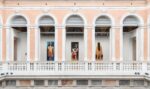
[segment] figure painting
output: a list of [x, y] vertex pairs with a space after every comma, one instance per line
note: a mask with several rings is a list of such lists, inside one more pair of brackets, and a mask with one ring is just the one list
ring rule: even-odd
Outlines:
[[96, 60], [100, 60], [98, 61], [103, 60], [103, 54], [102, 47], [100, 43], [100, 42], [97, 43], [96, 52]]
[[71, 57], [73, 61], [77, 61], [79, 58], [79, 43], [77, 42], [72, 42], [71, 45]]
[[54, 54], [54, 42], [52, 40], [51, 42], [47, 42], [47, 61], [54, 61], [54, 57], [55, 59]]

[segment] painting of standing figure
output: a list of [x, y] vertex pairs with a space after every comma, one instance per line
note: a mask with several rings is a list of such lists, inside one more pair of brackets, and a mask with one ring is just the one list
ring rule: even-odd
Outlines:
[[72, 42], [71, 45], [71, 57], [73, 61], [77, 61], [79, 58], [79, 46], [78, 42]]
[[54, 42], [47, 42], [47, 61], [54, 61]]
[[102, 47], [100, 43], [100, 42], [97, 43], [96, 52], [96, 60], [100, 60], [98, 61], [103, 60], [103, 54]]

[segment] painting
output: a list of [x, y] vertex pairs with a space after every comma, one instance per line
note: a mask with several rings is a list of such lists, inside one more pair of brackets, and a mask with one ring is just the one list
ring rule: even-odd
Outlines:
[[71, 42], [71, 57], [73, 61], [77, 61], [79, 58], [79, 43], [77, 42]]
[[47, 61], [54, 61], [55, 56], [54, 53], [54, 42], [52, 40], [51, 42], [47, 42]]

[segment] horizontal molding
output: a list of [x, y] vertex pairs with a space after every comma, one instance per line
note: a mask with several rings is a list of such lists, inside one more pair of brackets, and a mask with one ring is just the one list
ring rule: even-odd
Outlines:
[[121, 7], [123, 6], [40, 6], [42, 7], [38, 6], [8, 6], [4, 7], [0, 7], [1, 10], [9, 9], [16, 10], [45, 10], [46, 9], [50, 11], [53, 10], [57, 9], [56, 10], [60, 9], [61, 11], [62, 9], [67, 10], [65, 9], [72, 10], [77, 9], [78, 10], [85, 9], [83, 10], [88, 9], [89, 10], [90, 9], [95, 10], [99, 10], [104, 11], [101, 9], [112, 10], [110, 9], [116, 10], [114, 9], [119, 10], [117, 9], [122, 10], [122, 9], [125, 10], [133, 10], [131, 9], [136, 10], [142, 10], [148, 8], [150, 8], [150, 6], [130, 6], [132, 7], [127, 6]]

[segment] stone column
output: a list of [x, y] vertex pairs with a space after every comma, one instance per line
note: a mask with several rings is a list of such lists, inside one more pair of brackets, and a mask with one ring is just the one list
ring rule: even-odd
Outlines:
[[41, 60], [40, 57], [40, 28], [37, 26], [35, 26], [35, 60], [33, 61], [40, 61]]
[[[136, 47], [137, 51], [136, 50], [137, 54], [137, 61], [143, 61], [146, 59], [144, 59], [147, 55], [147, 49], [144, 48], [147, 46], [147, 42], [144, 41], [147, 41], [147, 35], [144, 35], [144, 29], [146, 29], [140, 26], [137, 30], [137, 39], [136, 39], [137, 41], [136, 45], [137, 43], [137, 49]], [[145, 49], [145, 53], [144, 51]], [[147, 34], [147, 33], [146, 32], [146, 34]], [[146, 38], [146, 39], [145, 40], [145, 38]], [[145, 45], [145, 43], [146, 43], [146, 44]], [[144, 58], [144, 56], [145, 56], [145, 57]]]
[[150, 61], [150, 25], [147, 26], [148, 36], [148, 61]]
[[11, 34], [11, 30], [9, 26], [5, 26], [3, 31], [2, 32], [3, 41], [2, 39], [3, 44], [2, 42], [2, 46], [3, 50], [2, 48], [3, 53], [3, 57], [2, 55], [3, 61], [8, 61], [6, 62], [10, 61], [11, 58], [12, 60], [12, 51], [13, 47], [12, 49], [12, 43], [11, 38], [12, 40]]
[[2, 28], [3, 30], [2, 25], [0, 25], [0, 49], [1, 47], [0, 52], [0, 63], [2, 60]]
[[109, 36], [110, 40], [109, 38], [110, 42], [110, 47], [109, 45], [110, 49], [109, 52], [110, 50], [110, 61], [116, 61], [115, 56], [115, 49], [116, 51], [115, 46], [115, 40], [116, 42], [115, 38], [116, 34], [115, 36], [115, 27], [111, 27], [110, 30], [110, 38]]

